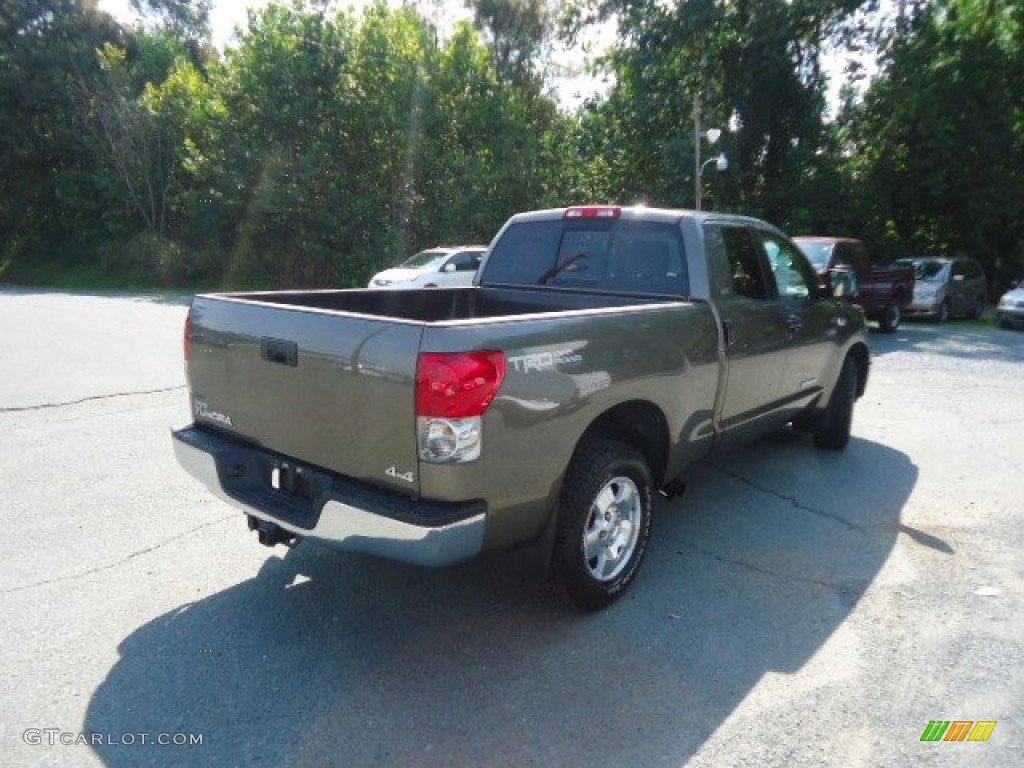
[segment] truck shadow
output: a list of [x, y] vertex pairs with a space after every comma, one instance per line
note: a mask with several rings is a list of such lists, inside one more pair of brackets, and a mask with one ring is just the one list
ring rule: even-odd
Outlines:
[[[917, 481], [917, 469], [904, 454], [856, 438], [842, 455], [815, 451], [805, 438], [782, 432], [696, 469], [687, 496], [658, 506], [649, 559], [632, 591], [604, 614], [583, 615], [544, 595], [526, 591], [502, 557], [436, 572], [303, 546], [268, 560], [258, 575], [218, 594], [169, 612], [132, 633], [119, 646], [120, 657], [91, 699], [84, 727], [90, 733], [201, 733], [203, 746], [94, 746], [105, 765], [387, 765], [495, 765], [680, 766], [699, 749], [767, 673], [797, 675], [847, 618], [889, 557], [899, 535], [901, 511]], [[939, 539], [924, 534], [903, 540], [905, 546], [928, 546], [947, 556], [953, 551]]]

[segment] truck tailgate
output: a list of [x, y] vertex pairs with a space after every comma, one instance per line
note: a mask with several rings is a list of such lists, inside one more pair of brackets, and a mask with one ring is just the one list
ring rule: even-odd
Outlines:
[[416, 365], [422, 330], [418, 324], [328, 311], [274, 305], [258, 301], [200, 295], [193, 301], [186, 341], [192, 412], [196, 424], [214, 427], [294, 459], [354, 478], [390, 487], [412, 496], [419, 495], [414, 403]]

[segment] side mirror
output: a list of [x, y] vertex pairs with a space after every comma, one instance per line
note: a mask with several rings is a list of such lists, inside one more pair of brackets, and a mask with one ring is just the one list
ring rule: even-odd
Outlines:
[[448, 263], [442, 268], [442, 272], [447, 273], [452, 273], [456, 271], [456, 265], [453, 263]]
[[829, 271], [829, 279], [832, 296], [836, 298], [851, 299], [855, 297], [859, 292], [859, 288], [857, 276], [855, 272], [846, 268], [836, 268]]

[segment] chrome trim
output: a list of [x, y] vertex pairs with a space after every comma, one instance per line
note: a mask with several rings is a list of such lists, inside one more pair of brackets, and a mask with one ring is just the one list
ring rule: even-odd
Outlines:
[[177, 460], [183, 469], [201, 482], [218, 498], [254, 517], [271, 522], [301, 537], [313, 539], [343, 551], [366, 553], [417, 565], [435, 567], [453, 564], [472, 558], [482, 551], [485, 525], [485, 513], [444, 526], [422, 527], [385, 517], [333, 500], [326, 502], [314, 529], [305, 530], [242, 503], [226, 494], [220, 483], [214, 459], [208, 454], [179, 440], [172, 440]]

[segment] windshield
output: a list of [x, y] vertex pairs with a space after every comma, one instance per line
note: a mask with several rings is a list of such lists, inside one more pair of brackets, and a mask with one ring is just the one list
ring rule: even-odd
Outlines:
[[450, 252], [437, 250], [426, 250], [416, 254], [400, 264], [399, 266], [403, 268], [421, 268], [429, 266], [440, 265], [448, 256]]
[[817, 272], [822, 272], [826, 269], [829, 257], [831, 256], [832, 244], [824, 242], [797, 242], [798, 246], [812, 264]]
[[948, 264], [937, 260], [918, 260], [914, 262], [915, 266], [915, 277], [917, 281], [928, 282], [944, 282]]

